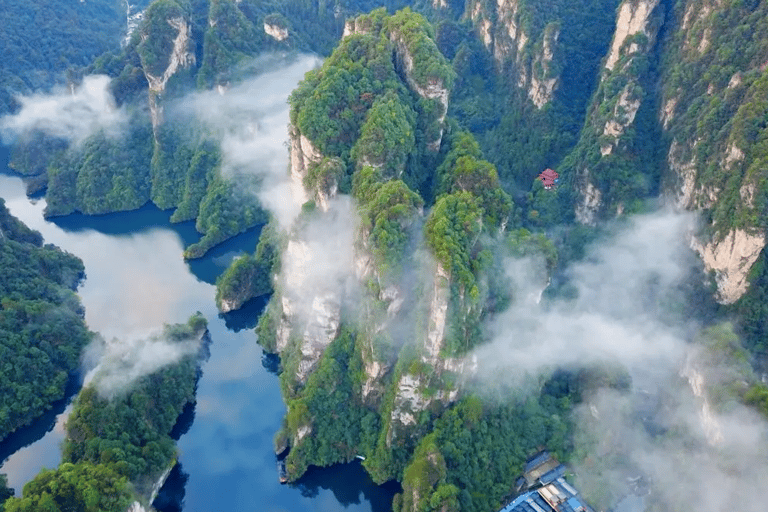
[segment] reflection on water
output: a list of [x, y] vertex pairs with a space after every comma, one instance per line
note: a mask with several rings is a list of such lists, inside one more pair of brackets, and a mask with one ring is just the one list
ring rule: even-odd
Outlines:
[[265, 307], [269, 299], [269, 296], [260, 296], [247, 301], [239, 310], [229, 312], [224, 314], [219, 315], [224, 321], [227, 328], [232, 331], [238, 332], [244, 329], [254, 329], [257, 325], [259, 316]]
[[[55, 468], [60, 463], [60, 444], [65, 439], [64, 423], [72, 407], [65, 406], [65, 408], [55, 407], [30, 426], [14, 433], [0, 444], [0, 461], [4, 461], [0, 469], [0, 473], [5, 473], [8, 478], [8, 485], [15, 490], [16, 494], [20, 494], [24, 484], [34, 478], [41, 468]], [[60, 403], [67, 403], [72, 399], [71, 395]]]
[[79, 391], [80, 385], [80, 375], [75, 375], [70, 378], [65, 390], [65, 397], [52, 405], [52, 408], [26, 428], [22, 428], [11, 434], [0, 444], [0, 461], [4, 461], [13, 454], [35, 442], [43, 438], [46, 434], [55, 430], [58, 432], [63, 432], [63, 421], [69, 411], [69, 405], [75, 394]]
[[[13, 214], [44, 235], [45, 240], [79, 256], [84, 261], [87, 277], [79, 292], [86, 309], [86, 319], [90, 328], [109, 338], [132, 339], [160, 329], [164, 323], [183, 322], [197, 310], [208, 318], [211, 337], [210, 358], [203, 366], [197, 392], [197, 404], [186, 408], [172, 434], [179, 438], [180, 462], [155, 503], [162, 512], [261, 511], [383, 512], [390, 509], [394, 489], [375, 486], [358, 464], [312, 471], [295, 486], [278, 484], [272, 436], [280, 427], [285, 412], [275, 371], [279, 363], [274, 357], [264, 357], [252, 327], [267, 301], [264, 297], [248, 302], [246, 311], [220, 316], [214, 305], [215, 279], [238, 253], [254, 250], [259, 230], [254, 230], [226, 243], [201, 260], [185, 263], [182, 256], [184, 246], [197, 240], [192, 224], [168, 225], [169, 214], [148, 206], [134, 212], [92, 217], [74, 215], [47, 222], [43, 217], [44, 200], [29, 201], [19, 178], [0, 174], [0, 194]], [[0, 444], [3, 463], [0, 472], [8, 474], [10, 484], [18, 490], [43, 467], [55, 467], [60, 461], [59, 443], [63, 440], [63, 423], [67, 413], [58, 408], [30, 428], [39, 432], [13, 444]]]
[[175, 465], [168, 477], [165, 484], [160, 491], [152, 505], [160, 512], [182, 512], [185, 499], [185, 490], [189, 475], [183, 470], [183, 462]]
[[399, 484], [393, 482], [380, 486], [373, 486], [369, 485], [370, 480], [357, 459], [352, 463], [323, 468], [311, 467], [303, 477], [295, 485], [302, 495], [311, 498], [317, 497], [325, 490], [330, 490], [337, 501], [347, 508], [368, 501], [373, 504], [372, 512], [391, 512], [391, 496], [401, 490]]

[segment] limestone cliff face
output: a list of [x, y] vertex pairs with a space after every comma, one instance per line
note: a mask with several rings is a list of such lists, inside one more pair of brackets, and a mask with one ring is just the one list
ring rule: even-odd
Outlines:
[[323, 156], [306, 137], [299, 132], [297, 128], [293, 126], [289, 126], [290, 162], [290, 184], [293, 201], [299, 205], [306, 203], [309, 198], [303, 182], [309, 171], [309, 165], [318, 163], [322, 160]]
[[[316, 366], [325, 349], [338, 335], [341, 311], [341, 290], [337, 282], [332, 279], [327, 281], [315, 279], [314, 273], [318, 271], [318, 258], [323, 247], [317, 247], [310, 238], [313, 234], [309, 230], [293, 229], [283, 253], [279, 290], [281, 315], [277, 329], [277, 351], [282, 354], [289, 346], [291, 339], [296, 339], [300, 356], [296, 376], [296, 380], [303, 383]], [[336, 194], [337, 186], [332, 186], [330, 190], [318, 189], [306, 190], [305, 181], [311, 167], [322, 161], [324, 157], [311, 142], [292, 125], [289, 129], [291, 190], [294, 202], [300, 206], [312, 198], [323, 213], [330, 211], [330, 202]]]
[[560, 79], [553, 62], [555, 57], [560, 30], [556, 23], [549, 24], [537, 38], [532, 38], [524, 29], [522, 25], [519, 0], [498, 0], [494, 3], [472, 0], [467, 5], [466, 14], [472, 21], [479, 38], [492, 55], [499, 71], [511, 74], [511, 83], [524, 90], [529, 98], [537, 108], [541, 108], [552, 100]]
[[592, 182], [588, 169], [585, 168], [580, 174], [577, 179], [577, 186], [580, 193], [580, 198], [575, 209], [575, 217], [578, 222], [585, 225], [595, 225], [597, 213], [602, 205], [602, 193]]
[[[425, 216], [424, 200], [408, 181], [421, 172], [411, 157], [431, 152], [442, 153], [443, 131], [454, 71], [440, 52], [425, 18], [407, 10], [389, 16], [382, 10], [347, 21], [340, 47], [318, 72], [310, 75], [291, 98], [290, 176], [294, 202], [305, 205], [303, 213], [287, 231], [280, 259], [282, 267], [271, 302], [260, 326], [264, 344], [280, 354], [283, 365], [283, 383], [289, 410], [283, 435], [292, 445], [286, 465], [292, 479], [299, 477], [308, 464], [331, 464], [362, 454], [371, 473], [378, 481], [393, 478], [404, 461], [392, 460], [393, 446], [413, 446], [424, 433], [425, 419], [459, 398], [459, 389], [451, 373], [459, 373], [472, 364], [445, 354], [462, 354], [476, 341], [462, 340], [460, 330], [467, 315], [476, 321], [485, 299], [483, 276], [472, 276], [457, 284], [446, 267], [433, 261], [424, 243], [439, 244], [443, 223], [435, 221], [435, 235], [426, 243], [424, 234], [434, 209]], [[343, 96], [334, 96], [331, 110], [315, 92], [339, 86], [331, 80], [343, 71], [354, 85], [357, 69], [369, 64], [379, 75], [400, 85], [385, 91], [369, 87], [367, 74], [358, 92], [353, 84]], [[318, 409], [329, 404], [350, 409], [344, 418], [360, 426], [343, 442], [337, 442]], [[486, 187], [498, 187], [500, 217], [506, 217], [506, 199], [493, 172]], [[308, 119], [321, 120], [327, 114], [334, 129], [326, 132], [306, 124]], [[467, 253], [471, 261], [481, 243], [469, 237]], [[482, 194], [474, 189], [455, 193], [453, 199], [476, 194], [480, 207]], [[447, 222], [453, 222], [451, 199], [442, 214]], [[334, 449], [322, 454], [315, 448], [332, 441]], [[484, 230], [482, 213], [477, 212], [477, 229]], [[343, 130], [336, 129], [336, 115], [344, 119]], [[476, 234], [475, 225], [457, 227]], [[360, 57], [363, 66], [347, 65]], [[544, 66], [554, 57], [548, 51]], [[550, 85], [541, 83], [545, 95]], [[357, 204], [346, 194], [351, 191]]]
[[377, 30], [381, 27], [375, 27], [373, 22], [370, 18], [363, 16], [351, 18], [346, 21], [343, 31], [342, 38], [352, 35], [370, 34], [375, 30]]
[[731, 304], [738, 300], [747, 290], [749, 283], [747, 279], [749, 271], [759, 256], [766, 243], [766, 236], [764, 232], [749, 232], [739, 229], [733, 229], [728, 232], [723, 239], [702, 243], [696, 238], [692, 238], [692, 246], [702, 257], [706, 270], [714, 271], [717, 288], [717, 301], [723, 304]]
[[265, 33], [274, 39], [278, 41], [283, 41], [288, 38], [289, 34], [288, 29], [279, 26], [275, 24], [271, 24], [264, 22], [264, 29]]
[[[748, 289], [747, 274], [765, 246], [766, 238], [759, 198], [765, 170], [757, 163], [763, 153], [755, 145], [763, 130], [754, 126], [767, 102], [764, 83], [765, 55], [749, 42], [767, 37], [764, 27], [746, 37], [731, 20], [750, 17], [750, 24], [762, 27], [757, 21], [768, 15], [764, 8], [752, 9], [715, 0], [688, 0], [680, 5], [676, 13], [675, 25], [666, 50], [670, 68], [666, 73], [658, 118], [670, 141], [666, 156], [667, 172], [664, 177], [664, 192], [678, 208], [704, 211], [710, 222], [706, 239], [700, 235], [693, 238], [692, 245], [701, 255], [707, 270], [715, 273], [718, 301], [726, 305], [737, 301]], [[727, 56], [721, 48], [732, 46], [744, 48], [738, 59]], [[697, 74], [696, 69], [714, 70]], [[721, 72], [716, 79], [714, 71]]]
[[708, 395], [706, 391], [704, 375], [694, 362], [693, 358], [689, 357], [680, 373], [681, 376], [687, 380], [693, 394], [699, 401], [699, 418], [706, 438], [710, 445], [717, 445], [722, 441], [723, 437], [721, 426], [713, 412]]
[[316, 286], [312, 279], [312, 273], [316, 264], [313, 258], [315, 252], [308, 242], [298, 237], [289, 241], [283, 255], [283, 266], [280, 278], [280, 304], [282, 313], [277, 330], [277, 352], [283, 354], [293, 339], [297, 344], [296, 350], [300, 355], [295, 377], [298, 382], [303, 383], [314, 369], [326, 348], [337, 336], [340, 324], [341, 302], [340, 291], [330, 283], [326, 286]]
[[[442, 353], [447, 331], [451, 276], [441, 264], [437, 263], [434, 268], [431, 282], [426, 299], [426, 322], [423, 339], [417, 341], [419, 352], [419, 362], [438, 376], [446, 372], [461, 373], [472, 370], [472, 361], [447, 357]], [[404, 371], [396, 382], [395, 394], [387, 439], [389, 441], [417, 424], [419, 414], [437, 402], [445, 406], [455, 401], [459, 394], [459, 388], [433, 389], [434, 383], [421, 372]]]
[[[625, 208], [621, 200], [606, 187], [621, 188], [621, 184], [595, 176], [604, 168], [616, 165], [616, 160], [633, 159], [635, 155], [627, 154], [630, 140], [624, 138], [634, 127], [636, 116], [644, 101], [651, 101], [643, 87], [647, 79], [640, 61], [648, 59], [658, 36], [659, 24], [651, 23], [660, 0], [624, 0], [618, 8], [614, 34], [600, 74], [600, 84], [592, 100], [586, 124], [577, 147], [578, 157], [575, 172], [576, 178], [574, 182], [579, 193], [575, 213], [578, 223], [593, 225], [601, 214], [621, 214]], [[597, 186], [600, 181], [609, 184]], [[609, 157], [615, 163], [607, 163]]]
[[[150, 491], [149, 496], [143, 496], [142, 499], [146, 499], [146, 502], [151, 504], [157, 496], [160, 490], [165, 483], [172, 470], [175, 465], [174, 461], [160, 476], [156, 482], [155, 482]], [[140, 501], [133, 501], [126, 510], [126, 512], [150, 512], [156, 510], [151, 507], [145, 508]]]
[[444, 122], [448, 107], [449, 95], [449, 86], [439, 79], [430, 77], [425, 81], [419, 81], [415, 76], [415, 66], [412, 52], [403, 36], [394, 30], [390, 35], [390, 39], [394, 43], [396, 59], [399, 66], [404, 72], [406, 82], [411, 89], [424, 99], [436, 100], [440, 105], [440, 114], [436, 121], [439, 126], [437, 134], [434, 139], [428, 142], [428, 147], [431, 151], [435, 152], [439, 151], [442, 139], [444, 128]]
[[545, 31], [541, 52], [535, 55], [533, 63], [533, 70], [530, 76], [530, 85], [528, 89], [528, 96], [537, 108], [541, 108], [546, 104], [551, 101], [553, 94], [558, 82], [558, 78], [554, 73], [552, 65], [553, 61], [554, 51], [559, 35], [559, 29], [555, 26], [549, 26]]
[[126, 30], [125, 35], [121, 43], [121, 46], [126, 46], [130, 41], [131, 37], [135, 31], [140, 25], [144, 16], [145, 12], [144, 10], [140, 10], [133, 12], [136, 6], [132, 6], [128, 1], [125, 2], [126, 8]]
[[659, 0], [626, 0], [620, 5], [617, 17], [616, 27], [608, 56], [605, 63], [605, 68], [612, 71], [621, 57], [640, 51], [640, 44], [632, 40], [631, 36], [642, 34], [649, 35], [648, 26], [651, 14], [658, 4]]
[[[415, 306], [423, 310], [422, 327], [412, 327], [422, 335], [408, 338], [418, 353], [418, 368], [430, 367], [429, 375], [409, 368], [395, 374], [390, 382], [386, 377], [393, 374], [397, 359], [382, 354], [376, 335], [388, 332], [396, 325], [402, 328], [411, 312], [403, 304], [414, 293], [404, 288], [405, 284], [383, 278], [371, 253], [367, 231], [355, 229], [354, 238], [343, 240], [348, 246], [342, 251], [350, 256], [348, 276], [363, 293], [355, 309], [360, 329], [356, 337], [364, 374], [358, 392], [362, 403], [379, 408], [386, 394], [391, 396], [391, 410], [385, 426], [387, 443], [408, 435], [417, 424], [419, 416], [437, 401], [444, 406], [458, 398], [458, 388], [435, 389], [434, 376], [449, 372], [462, 372], [470, 362], [445, 357], [442, 352], [447, 330], [451, 275], [440, 265], [434, 263], [432, 280], [426, 286], [427, 296]], [[343, 311], [350, 308], [345, 302], [345, 287], [332, 280], [317, 279], [317, 271], [323, 266], [316, 242], [304, 236], [311, 231], [292, 229], [282, 256], [282, 268], [274, 300], [278, 300], [279, 315], [276, 328], [276, 352], [287, 358], [296, 358], [295, 366], [290, 367], [292, 380], [305, 384], [328, 347], [339, 335]], [[291, 175], [299, 202], [309, 198], [315, 200], [321, 215], [334, 215], [333, 196], [327, 198], [328, 209], [317, 199], [323, 195], [316, 189], [308, 189], [305, 178], [310, 167], [326, 159], [315, 146], [295, 128], [291, 126]], [[311, 433], [311, 420], [290, 434], [294, 448]]]
[[[183, 17], [174, 17], [167, 20], [168, 25], [177, 32], [173, 42], [172, 50], [167, 57], [167, 64], [160, 74], [153, 71], [154, 67], [143, 57], [142, 66], [149, 85], [149, 101], [152, 123], [155, 134], [163, 119], [163, 109], [160, 99], [165, 90], [169, 79], [181, 69], [187, 69], [193, 66], [196, 62], [191, 34], [191, 24]], [[140, 35], [143, 44], [153, 35], [145, 31]]]

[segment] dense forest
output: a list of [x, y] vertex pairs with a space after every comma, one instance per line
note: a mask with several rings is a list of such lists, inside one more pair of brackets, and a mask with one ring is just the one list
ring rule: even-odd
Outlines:
[[51, 245], [43, 244], [42, 236], [11, 215], [0, 198], [0, 352], [3, 362], [3, 369], [0, 373], [0, 440], [21, 427], [30, 423], [51, 407], [53, 403], [64, 398], [65, 388], [79, 368], [81, 351], [92, 337], [84, 322], [84, 312], [78, 296], [74, 292], [84, 275], [82, 260]]
[[[510, 492], [512, 482], [529, 453], [542, 444], [566, 456], [572, 448], [566, 418], [572, 406], [570, 395], [546, 391], [536, 397], [508, 395], [500, 404], [487, 403], [472, 395], [454, 405], [459, 374], [447, 361], [458, 361], [483, 341], [482, 323], [512, 300], [500, 263], [505, 256], [537, 255], [552, 269], [558, 261], [553, 243], [523, 227], [509, 195], [503, 190], [496, 167], [485, 159], [476, 138], [448, 114], [440, 98], [452, 91], [456, 73], [439, 50], [434, 29], [421, 15], [407, 9], [390, 16], [383, 8], [351, 21], [354, 33], [345, 37], [319, 70], [310, 73], [291, 96], [292, 145], [308, 138], [316, 152], [303, 172], [303, 184], [310, 199], [298, 224], [311, 226], [314, 219], [333, 214], [332, 198], [335, 192], [352, 194], [360, 219], [355, 245], [367, 260], [361, 278], [364, 290], [360, 310], [340, 313], [338, 331], [329, 323], [320, 323], [321, 334], [314, 334], [312, 321], [294, 313], [308, 292], [332, 312], [337, 288], [293, 289], [290, 280], [303, 271], [291, 268], [292, 247], [301, 246], [312, 234], [299, 228], [282, 239], [283, 265], [272, 301], [259, 322], [260, 343], [268, 350], [280, 352], [282, 363], [281, 383], [289, 408], [282, 437], [292, 446], [286, 461], [289, 476], [296, 479], [311, 465], [327, 465], [364, 455], [366, 468], [376, 481], [400, 480], [405, 490], [394, 509], [486, 510]], [[435, 333], [434, 301], [445, 301], [444, 334]], [[425, 265], [419, 256], [425, 248], [435, 259]], [[402, 308], [393, 301], [392, 294], [404, 296]], [[409, 381], [416, 390], [402, 391]], [[265, 259], [261, 267], [270, 268], [271, 260]], [[384, 368], [372, 376], [371, 367]], [[238, 261], [229, 272], [237, 273]]]
[[[14, 132], [11, 167], [26, 177], [30, 192], [46, 189], [46, 216], [59, 216], [78, 211], [91, 215], [135, 209], [151, 201], [162, 209], [174, 209], [173, 222], [194, 220], [203, 239], [189, 247], [184, 256], [197, 259], [221, 241], [269, 220], [257, 200], [247, 192], [249, 175], [224, 175], [217, 136], [197, 120], [164, 118], [165, 107], [194, 91], [227, 86], [255, 73], [255, 57], [267, 52], [314, 51], [324, 53], [330, 50], [341, 32], [343, 21], [333, 6], [275, 0], [268, 2], [221, 0], [212, 1], [164, 0], [150, 3], [138, 27], [125, 45], [81, 46], [94, 52], [85, 57], [63, 62], [68, 69], [68, 86], [78, 89], [85, 75], [106, 75], [111, 79], [109, 90], [121, 115], [126, 119], [119, 137], [110, 136], [113, 126], [101, 126], [77, 142], [67, 140], [68, 134], [34, 125]], [[267, 22], [287, 31], [287, 39], [277, 40], [263, 31]], [[8, 29], [16, 38], [24, 35], [15, 22]], [[355, 12], [359, 7], [346, 6], [343, 12]], [[31, 64], [31, 59], [18, 66], [23, 70]], [[103, 29], [99, 37], [116, 32]], [[121, 17], [112, 12], [112, 22]], [[26, 87], [13, 92], [27, 92]]]
[[126, 510], [133, 501], [144, 503], [150, 499], [153, 486], [161, 474], [175, 464], [176, 452], [175, 444], [170, 435], [184, 407], [195, 401], [195, 392], [200, 373], [199, 365], [207, 353], [207, 322], [201, 314], [191, 316], [187, 324], [166, 326], [157, 338], [172, 344], [197, 340], [198, 349], [176, 362], [140, 379], [115, 397], [103, 397], [99, 389], [98, 374], [93, 382], [82, 389], [75, 400], [66, 425], [67, 435], [63, 448], [63, 463], [55, 470], [45, 469], [33, 480], [25, 485], [22, 498], [10, 498], [5, 504], [5, 511], [56, 511], [110, 512]]
[[5, 57], [0, 64], [0, 115], [15, 110], [19, 106], [15, 96], [49, 89], [55, 84], [64, 84], [65, 72], [73, 68], [88, 66], [97, 56], [119, 45], [125, 29], [125, 3], [117, 0], [109, 1], [72, 3], [61, 0], [43, 0], [32, 4], [18, 0], [6, 0], [0, 15], [3, 36], [2, 45]]
[[[41, 49], [42, 72], [26, 48], [10, 63], [0, 109], [22, 109], [10, 96], [59, 82], [64, 68], [73, 92], [87, 85], [88, 75], [105, 75], [124, 124], [119, 138], [105, 126], [77, 142], [38, 129], [15, 134], [12, 167], [26, 177], [31, 191], [45, 189], [48, 216], [137, 209], [148, 202], [173, 211], [172, 222], [194, 221], [203, 238], [184, 253], [191, 259], [244, 230], [265, 224], [255, 253], [238, 258], [218, 280], [216, 301], [222, 312], [237, 309], [253, 297], [273, 294], [257, 329], [261, 346], [281, 356], [281, 384], [288, 411], [277, 441], [291, 446], [285, 465], [292, 481], [313, 465], [325, 466], [365, 456], [364, 467], [378, 483], [395, 479], [403, 485], [393, 510], [488, 511], [502, 504], [528, 456], [545, 445], [563, 461], [608, 467], [611, 457], [596, 461], [576, 435], [575, 413], [599, 389], [625, 392], [632, 386], [622, 365], [549, 368], [523, 386], [478, 391], [465, 379], [474, 351], [489, 341], [488, 325], [509, 306], [526, 299], [505, 272], [510, 259], [529, 258], [540, 263], [533, 275], [541, 301], [577, 300], [568, 268], [631, 216], [657, 209], [659, 201], [700, 213], [701, 223], [691, 240], [702, 261], [681, 295], [667, 301], [668, 323], [696, 322], [705, 328], [689, 338], [704, 363], [721, 371], [707, 388], [715, 412], [735, 411], [742, 403], [768, 416], [768, 390], [759, 377], [768, 364], [768, 266], [765, 261], [766, 195], [766, 2], [742, 1], [712, 5], [702, 0], [517, 0], [419, 1], [155, 0], [127, 44], [107, 50], [115, 21], [95, 4], [77, 15], [99, 19], [87, 44], [71, 44], [58, 61]], [[109, 403], [87, 386], [76, 400], [61, 468], [41, 474], [7, 510], [108, 510], [122, 507], [174, 458], [169, 432], [183, 404], [194, 399], [195, 358], [144, 379], [133, 392]], [[290, 95], [290, 178], [305, 194], [295, 223], [285, 231], [251, 192], [263, 185], [251, 175], [229, 172], [220, 133], [205, 124], [173, 115], [174, 102], [198, 91], [226, 91], [261, 71], [258, 55], [309, 51], [326, 57]], [[70, 292], [83, 270], [10, 219], [0, 226], [9, 285], [2, 298], [14, 371], [38, 370], [42, 388], [22, 390], [27, 399], [9, 399], [2, 410], [11, 430], [40, 412], [60, 391], [87, 336], [77, 298]], [[79, 334], [72, 347], [55, 346], [44, 336], [62, 328]], [[546, 188], [536, 176], [547, 167], [559, 171], [558, 185]], [[600, 507], [612, 507], [619, 496], [591, 489]], [[676, 424], [662, 440], [686, 439]], [[58, 32], [39, 24], [57, 49]], [[21, 34], [18, 16], [8, 24], [10, 33]], [[113, 494], [109, 503], [96, 499], [105, 488]]]

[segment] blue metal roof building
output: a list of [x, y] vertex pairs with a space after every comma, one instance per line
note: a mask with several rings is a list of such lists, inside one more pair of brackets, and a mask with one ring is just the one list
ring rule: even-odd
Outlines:
[[549, 460], [551, 457], [548, 451], [542, 451], [535, 456], [526, 463], [524, 467], [524, 473], [527, 473], [531, 471]]
[[[573, 487], [567, 483], [561, 475], [557, 477], [547, 484], [537, 489], [523, 493], [505, 506], [498, 512], [592, 512], [591, 508], [584, 502]], [[564, 465], [556, 469], [564, 468]]]

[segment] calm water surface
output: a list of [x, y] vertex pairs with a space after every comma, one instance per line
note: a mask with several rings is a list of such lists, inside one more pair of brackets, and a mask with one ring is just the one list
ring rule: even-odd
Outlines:
[[[255, 229], [215, 249], [206, 258], [186, 264], [182, 258], [183, 248], [198, 239], [192, 224], [170, 225], [169, 214], [148, 206], [133, 212], [94, 217], [74, 215], [52, 221], [43, 219], [44, 199], [32, 200], [26, 198], [20, 178], [0, 173], [0, 193], [11, 212], [29, 226], [41, 232], [47, 243], [53, 243], [83, 259], [88, 277], [79, 289], [89, 327], [107, 337], [134, 337], [156, 331], [165, 323], [183, 322], [197, 310], [207, 317], [212, 338], [211, 357], [204, 365], [195, 407], [188, 408], [178, 426], [180, 461], [155, 504], [164, 512], [243, 511], [363, 511], [382, 512], [390, 510], [394, 487], [374, 485], [357, 463], [312, 470], [297, 485], [278, 484], [272, 440], [285, 412], [276, 375], [270, 371], [252, 328], [265, 303], [258, 299], [248, 304], [245, 312], [221, 318], [214, 305], [215, 279], [236, 255], [254, 248], [259, 233]], [[68, 402], [62, 401], [52, 412], [26, 430], [0, 444], [0, 472], [7, 473], [10, 484], [18, 490], [42, 468], [58, 465]]]

